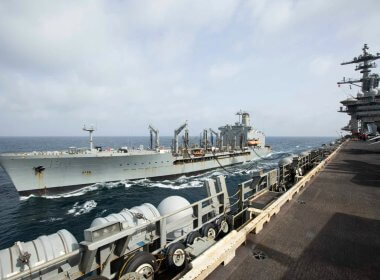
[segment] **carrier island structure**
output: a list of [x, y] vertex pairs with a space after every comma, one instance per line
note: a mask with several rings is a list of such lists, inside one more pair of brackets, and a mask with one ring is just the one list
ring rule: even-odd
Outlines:
[[338, 82], [338, 86], [349, 83], [350, 87], [355, 86], [359, 87], [360, 91], [357, 93], [356, 97], [352, 96], [340, 102], [344, 106], [341, 106], [338, 112], [347, 113], [351, 117], [348, 125], [341, 129], [351, 132], [353, 135], [362, 134], [376, 136], [380, 130], [380, 90], [378, 89], [380, 78], [379, 74], [371, 73], [371, 69], [377, 67], [375, 60], [380, 59], [380, 53], [373, 54], [369, 53], [367, 44], [364, 44], [363, 51], [359, 56], [355, 57], [350, 61], [341, 63], [341, 65], [353, 64], [357, 64], [355, 71], [360, 71], [363, 77], [356, 79], [349, 79], [343, 78], [343, 81]]
[[[205, 129], [201, 135], [199, 145], [189, 144], [189, 131], [187, 121], [174, 131], [171, 148], [160, 147], [159, 131], [150, 125], [150, 148], [146, 149], [141, 146], [137, 149], [126, 147], [122, 147], [118, 149], [104, 149], [100, 147], [94, 147], [93, 140], [93, 127], [82, 129], [89, 132], [90, 143], [89, 148], [78, 148], [72, 147], [64, 151], [51, 151], [16, 153], [6, 153], [0, 154], [0, 164], [9, 176], [13, 184], [20, 195], [43, 195], [66, 192], [97, 183], [114, 182], [147, 178], [161, 179], [201, 173], [205, 171], [245, 162], [269, 155], [271, 151], [270, 146], [266, 146], [264, 133], [253, 128], [250, 123], [250, 116], [248, 112], [238, 111], [239, 121], [232, 125], [219, 126], [219, 132]], [[179, 141], [179, 135], [183, 134], [182, 141]]]

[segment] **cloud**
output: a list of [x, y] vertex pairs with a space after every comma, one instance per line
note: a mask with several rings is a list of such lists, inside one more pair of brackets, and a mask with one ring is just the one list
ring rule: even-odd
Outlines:
[[278, 30], [285, 27], [291, 21], [293, 14], [296, 10], [292, 9], [293, 3], [292, 5], [293, 1], [252, 1], [251, 6], [252, 4], [252, 13], [253, 17], [259, 26], [263, 28], [267, 32], [277, 31]]
[[[379, 1], [316, 1], [233, 0], [189, 1], [149, 0], [135, 1], [55, 1], [41, 0], [32, 2], [18, 1], [1, 1], [0, 7], [0, 135], [78, 135], [84, 122], [93, 123], [99, 128], [97, 133], [104, 135], [145, 135], [147, 124], [152, 123], [160, 129], [162, 135], [171, 135], [174, 128], [185, 120], [189, 120], [192, 135], [197, 135], [205, 125], [212, 128], [234, 120], [235, 110], [244, 109], [250, 111], [256, 124], [269, 135], [294, 134], [310, 135], [335, 134], [336, 127], [344, 126], [346, 119], [334, 111], [343, 95], [334, 85], [343, 76], [355, 75], [351, 69], [339, 67], [338, 62], [356, 56], [365, 40], [375, 52], [380, 50], [380, 32], [377, 28]], [[318, 108], [320, 116], [314, 126], [306, 126], [304, 120], [314, 119], [311, 107]], [[367, 6], [366, 17], [361, 16], [362, 5]], [[277, 125], [280, 118], [284, 124]]]
[[326, 55], [325, 56], [321, 56], [313, 58], [310, 63], [310, 72], [313, 74], [323, 76], [321, 75], [325, 75], [332, 71], [334, 66], [337, 65], [336, 61], [330, 56]]
[[210, 67], [209, 72], [210, 77], [214, 79], [220, 79], [231, 78], [239, 74], [241, 66], [236, 63], [223, 63], [221, 64], [217, 64]]

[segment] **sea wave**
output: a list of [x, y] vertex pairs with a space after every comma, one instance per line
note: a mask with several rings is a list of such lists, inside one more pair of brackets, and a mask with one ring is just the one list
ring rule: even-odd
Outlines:
[[40, 220], [40, 223], [49, 223], [62, 220], [64, 219], [60, 217], [54, 218], [55, 217], [50, 217], [50, 218], [42, 220]]
[[97, 213], [96, 216], [97, 217], [101, 217], [109, 210], [105, 209], [103, 210], [102, 211]]
[[181, 189], [194, 188], [198, 188], [203, 186], [203, 181], [199, 180], [190, 180], [190, 181], [180, 184], [175, 184], [173, 183], [171, 184], [167, 182], [165, 183], [161, 182], [157, 183], [153, 183], [147, 186], [150, 187], [163, 188], [177, 190]]
[[36, 198], [55, 199], [63, 198], [76, 197], [84, 195], [89, 192], [100, 190], [106, 188], [106, 189], [110, 189], [123, 186], [126, 188], [132, 187], [130, 186], [134, 185], [130, 182], [126, 181], [119, 181], [121, 182], [99, 183], [93, 184], [74, 191], [55, 195], [48, 195], [36, 196], [32, 194], [28, 196], [20, 196], [20, 200], [23, 201], [27, 200], [31, 198]]
[[25, 201], [31, 198], [36, 197], [36, 196], [32, 194], [28, 196], [20, 196], [19, 199], [21, 201]]
[[81, 204], [78, 202], [75, 203], [72, 208], [67, 211], [67, 214], [70, 215], [77, 216], [88, 213], [94, 209], [95, 207], [96, 209], [97, 203], [93, 200], [89, 200], [91, 201], [87, 201], [82, 204]]

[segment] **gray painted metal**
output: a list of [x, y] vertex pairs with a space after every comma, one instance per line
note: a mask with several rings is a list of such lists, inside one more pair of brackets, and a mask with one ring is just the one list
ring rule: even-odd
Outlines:
[[[157, 178], [196, 173], [225, 166], [236, 164], [267, 156], [271, 151], [270, 147], [265, 146], [265, 137], [263, 133], [252, 128], [249, 124], [249, 116], [245, 116], [244, 123], [236, 123], [232, 126], [228, 125], [221, 127], [221, 139], [219, 148], [209, 145], [201, 150], [203, 155], [195, 154], [194, 150], [199, 150], [199, 147], [189, 148], [187, 138], [184, 146], [178, 146], [178, 134], [184, 129], [188, 138], [187, 123], [184, 124], [175, 131], [173, 150], [159, 147], [151, 150], [137, 149], [131, 150], [125, 147], [116, 150], [84, 149], [71, 148], [67, 151], [54, 151], [19, 153], [6, 153], [0, 155], [0, 164], [11, 179], [18, 192], [22, 194], [31, 194], [44, 195], [57, 189], [64, 191], [76, 186], [84, 186], [98, 183], [147, 178]], [[155, 148], [159, 145], [158, 130], [151, 128], [151, 132], [156, 133]], [[248, 146], [248, 141], [253, 139], [259, 143], [254, 146]]]
[[357, 94], [356, 98], [351, 97], [341, 101], [345, 108], [341, 107], [338, 112], [346, 113], [351, 116], [350, 120], [348, 125], [342, 128], [342, 130], [350, 131], [353, 133], [365, 133], [371, 135], [377, 135], [380, 130], [380, 92], [378, 88], [380, 80], [380, 76], [374, 73], [370, 74], [372, 68], [377, 67], [375, 60], [380, 59], [380, 52], [375, 55], [369, 53], [367, 44], [364, 44], [363, 53], [349, 62], [344, 62], [340, 65], [353, 64], [357, 64], [355, 71], [360, 71], [363, 76], [359, 79], [349, 79], [343, 78], [342, 82], [338, 82], [338, 86], [345, 84], [353, 85], [361, 88], [361, 91]]
[[[154, 149], [158, 150], [160, 146], [159, 134], [159, 130], [154, 128], [152, 125], [149, 125], [150, 135], [151, 147], [149, 147], [153, 150]], [[153, 133], [154, 135], [154, 141], [155, 143], [153, 148]]]

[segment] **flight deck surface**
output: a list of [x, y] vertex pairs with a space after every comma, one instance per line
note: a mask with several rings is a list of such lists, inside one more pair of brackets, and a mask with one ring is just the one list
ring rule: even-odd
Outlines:
[[266, 224], [259, 234], [250, 234], [247, 239], [247, 244], [239, 248], [236, 253], [236, 257], [226, 266], [220, 266], [206, 279], [380, 279], [380, 148], [379, 144], [371, 145], [367, 142], [358, 142], [350, 141], [344, 145], [340, 151], [298, 196], [283, 206], [281, 210], [271, 222]]

